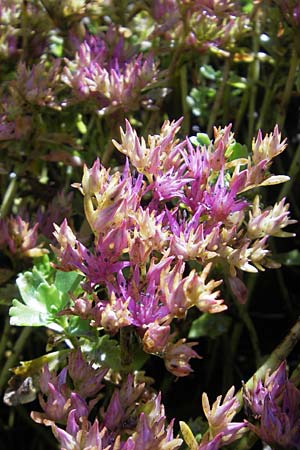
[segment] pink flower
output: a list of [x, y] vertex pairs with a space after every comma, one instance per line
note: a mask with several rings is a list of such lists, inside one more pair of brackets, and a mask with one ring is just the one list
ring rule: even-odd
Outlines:
[[156, 322], [154, 322], [149, 324], [147, 329], [143, 337], [143, 348], [145, 352], [154, 354], [157, 353], [159, 354], [163, 352], [166, 347], [170, 337], [170, 325], [160, 325]]
[[222, 396], [218, 396], [216, 400], [211, 407], [206, 393], [203, 393], [202, 398], [202, 406], [209, 425], [209, 435], [210, 439], [216, 439], [218, 442], [217, 436], [222, 437], [224, 442], [228, 444], [240, 438], [245, 429], [246, 425], [244, 423], [232, 422], [232, 420], [236, 413], [239, 406], [239, 402], [234, 396], [234, 387], [231, 387], [226, 394], [221, 405]]
[[186, 344], [186, 339], [181, 339], [174, 344], [169, 343], [166, 348], [164, 354], [164, 359], [167, 370], [177, 377], [181, 377], [189, 375], [193, 371], [189, 363], [190, 358], [202, 358], [191, 348], [198, 343], [192, 342]]
[[253, 387], [251, 389], [244, 385], [243, 392], [243, 396], [246, 409], [256, 418], [260, 417], [263, 411], [263, 407], [265, 396], [269, 395], [271, 399], [275, 400], [279, 398], [283, 391], [288, 379], [287, 378], [286, 364], [284, 360], [280, 365], [271, 375], [268, 373], [266, 374], [264, 382], [259, 379], [254, 379]]
[[103, 387], [102, 381], [104, 377], [107, 372], [107, 369], [94, 369], [91, 364], [86, 361], [83, 356], [82, 352], [79, 349], [70, 353], [68, 359], [68, 373], [72, 380], [74, 390], [83, 398], [90, 398], [96, 396]]
[[248, 422], [247, 425], [253, 431], [265, 442], [274, 448], [291, 449], [300, 450], [300, 391], [288, 380], [283, 387], [283, 391], [282, 398], [277, 400], [268, 392], [264, 399], [262, 413], [260, 418], [260, 422], [258, 425], [254, 425]]
[[42, 373], [40, 383], [42, 393], [39, 396], [40, 404], [45, 413], [32, 412], [31, 416], [35, 422], [47, 424], [51, 421], [57, 421], [63, 423], [67, 421], [68, 414], [72, 409], [76, 410], [76, 417], [87, 416], [88, 414], [88, 407], [84, 399], [76, 393], [72, 392], [70, 388], [68, 387], [66, 378], [67, 374], [67, 368], [65, 367], [58, 376], [50, 375], [47, 365], [45, 366]]
[[19, 216], [13, 217], [12, 215], [10, 218], [0, 219], [0, 227], [1, 233], [0, 242], [0, 246], [7, 249], [10, 253], [20, 258], [31, 257], [37, 257], [49, 252], [48, 250], [42, 248], [42, 244], [38, 244], [38, 229], [39, 225], [37, 222], [31, 229], [29, 223], [24, 220]]
[[131, 176], [127, 159], [122, 174], [118, 171], [111, 175], [96, 159], [92, 169], [88, 169], [85, 165], [82, 181], [82, 186], [78, 186], [84, 197], [84, 205], [86, 217], [95, 235], [98, 236], [105, 233], [114, 226], [120, 225], [124, 219], [137, 210], [143, 191], [143, 178], [141, 174], [135, 179]]
[[54, 223], [55, 231], [54, 235], [62, 247], [59, 249], [52, 246], [53, 251], [55, 252], [59, 260], [59, 268], [66, 271], [75, 270], [80, 270], [87, 278], [88, 285], [92, 286], [100, 282], [112, 278], [112, 274], [129, 265], [129, 262], [118, 260], [126, 244], [125, 226], [123, 222], [119, 228], [112, 229], [105, 237], [100, 236], [97, 244], [94, 249], [94, 255], [80, 242], [76, 238], [76, 237], [68, 225], [65, 219], [60, 228]]
[[128, 157], [132, 165], [141, 173], [145, 175], [150, 184], [156, 175], [163, 174], [169, 170], [173, 170], [179, 168], [182, 158], [180, 151], [185, 143], [179, 144], [175, 136], [179, 130], [182, 119], [170, 122], [166, 120], [163, 124], [159, 135], [148, 135], [148, 143], [142, 138], [140, 140], [128, 121], [126, 121], [126, 131], [121, 130], [121, 144], [113, 140], [114, 146]]
[[106, 446], [108, 442], [107, 437], [107, 430], [103, 429], [100, 433], [98, 421], [96, 418], [92, 426], [85, 416], [78, 421], [75, 410], [71, 410], [68, 416], [66, 430], [59, 428], [53, 421], [51, 424], [52, 430], [54, 435], [61, 446], [62, 449], [67, 450], [73, 450], [78, 449], [87, 450], [91, 449], [96, 450], [101, 450], [111, 448]]
[[[75, 97], [79, 100], [92, 100], [100, 115], [110, 114], [121, 108], [126, 111], [134, 110], [138, 108], [145, 97], [142, 91], [150, 87], [157, 76], [157, 68], [151, 56], [145, 58], [142, 55], [124, 58], [124, 51], [121, 47], [125, 44], [121, 38], [117, 44], [111, 56], [106, 42], [98, 37], [89, 36], [81, 45], [73, 61], [66, 59], [66, 65], [63, 72], [62, 81], [72, 88]], [[106, 37], [106, 41], [108, 40], [112, 30], [109, 30]]]
[[204, 204], [206, 207], [210, 216], [217, 222], [225, 222], [228, 216], [237, 211], [243, 210], [248, 204], [246, 201], [236, 199], [236, 195], [244, 184], [246, 178], [246, 174], [242, 173], [237, 177], [235, 178], [233, 182], [226, 186], [224, 176], [224, 171], [222, 169], [216, 182], [211, 188], [204, 192]]

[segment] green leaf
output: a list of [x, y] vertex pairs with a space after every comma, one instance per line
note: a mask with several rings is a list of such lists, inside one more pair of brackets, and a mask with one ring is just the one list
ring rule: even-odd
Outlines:
[[78, 114], [76, 122], [76, 125], [79, 132], [84, 135], [87, 133], [87, 127], [83, 121], [82, 119], [82, 115], [80, 114]]
[[110, 338], [108, 335], [105, 335], [100, 338], [96, 344], [88, 343], [82, 347], [83, 351], [88, 354], [89, 360], [94, 362], [104, 367], [110, 368], [115, 371], [121, 371], [121, 364], [120, 347], [119, 343], [115, 340]]
[[197, 135], [195, 136], [191, 136], [190, 139], [191, 143], [196, 146], [201, 146], [206, 145], [206, 146], [210, 145], [210, 141], [211, 143], [209, 136], [205, 133], [197, 133]]
[[215, 80], [219, 78], [221, 73], [219, 72], [221, 71], [216, 71], [212, 66], [208, 65], [204, 65], [200, 67], [200, 73], [206, 78], [210, 80]]
[[70, 351], [69, 349], [61, 350], [49, 353], [35, 359], [26, 361], [21, 361], [19, 366], [12, 368], [11, 371], [17, 376], [24, 378], [28, 376], [31, 376], [39, 372], [42, 367], [47, 363], [50, 371], [56, 370], [61, 365], [66, 364], [66, 358]]
[[288, 266], [300, 266], [300, 251], [297, 249], [295, 249], [288, 252], [282, 253], [275, 255], [274, 254], [274, 259], [283, 265]]
[[238, 75], [233, 73], [227, 82], [229, 85], [238, 89], [242, 89], [243, 90], [247, 88], [247, 79], [243, 77], [238, 76]]
[[207, 336], [213, 339], [218, 337], [227, 332], [231, 324], [232, 320], [231, 318], [222, 314], [213, 314], [205, 313], [193, 322], [188, 335], [189, 338], [197, 338]]
[[55, 285], [58, 290], [64, 293], [67, 293], [74, 290], [78, 285], [81, 278], [81, 276], [76, 272], [75, 271], [69, 272], [58, 271], [56, 274], [55, 279]]
[[34, 262], [34, 266], [39, 272], [43, 274], [46, 279], [50, 278], [53, 273], [53, 269], [50, 263], [50, 260], [48, 254], [45, 254], [37, 258], [35, 258]]
[[64, 45], [63, 44], [63, 39], [60, 37], [56, 35], [52, 35], [50, 39], [50, 49], [53, 55], [59, 58], [61, 58], [63, 54]]
[[92, 330], [90, 324], [90, 320], [86, 320], [81, 318], [77, 316], [70, 316], [68, 320], [67, 334], [73, 336], [80, 336], [78, 337], [86, 336], [90, 336], [93, 332], [95, 330]]
[[240, 158], [247, 158], [248, 156], [248, 150], [246, 145], [242, 145], [236, 142], [231, 145], [228, 148], [225, 153], [226, 158], [227, 156], [228, 161], [231, 161]]
[[57, 317], [56, 313], [64, 307], [68, 300], [68, 296], [64, 293], [60, 292], [55, 285], [49, 285], [43, 274], [34, 267], [32, 272], [27, 272], [19, 275], [16, 282], [20, 292], [23, 303], [17, 299], [13, 299], [12, 306], [9, 311], [11, 325], [22, 326], [46, 326], [54, 330], [59, 331], [63, 329], [61, 325], [65, 320], [63, 317]]
[[211, 143], [209, 136], [205, 133], [197, 133], [196, 137], [197, 137], [198, 144], [201, 145], [206, 145], [206, 146], [210, 145], [210, 141]]

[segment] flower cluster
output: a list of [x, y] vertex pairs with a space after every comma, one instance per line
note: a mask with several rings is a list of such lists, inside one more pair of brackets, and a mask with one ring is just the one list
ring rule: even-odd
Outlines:
[[45, 106], [59, 109], [59, 105], [57, 105], [56, 96], [56, 91], [59, 87], [60, 73], [60, 60], [58, 59], [51, 63], [45, 63], [44, 61], [34, 65], [30, 68], [27, 68], [23, 62], [20, 62], [17, 68], [16, 79], [12, 81], [10, 87], [13, 98], [16, 105], [21, 106], [24, 101], [25, 110], [27, 102], [32, 105]]
[[199, 444], [189, 426], [184, 422], [180, 422], [181, 431], [185, 441], [190, 450], [216, 450], [233, 442], [241, 438], [247, 430], [245, 422], [232, 422], [232, 420], [236, 414], [239, 407], [240, 403], [234, 395], [234, 387], [232, 386], [225, 395], [222, 402], [222, 396], [219, 395], [211, 407], [206, 392], [202, 393], [202, 407], [208, 423], [208, 427]]
[[[29, 354], [32, 359], [15, 368], [3, 400], [8, 406], [31, 402], [39, 394], [40, 412], [32, 412], [33, 421], [50, 427], [62, 450], [177, 450], [184, 441], [173, 434], [172, 403], [167, 398], [190, 382], [207, 391], [202, 396], [203, 417], [181, 426], [182, 435], [189, 450], [212, 450], [243, 445], [250, 433], [277, 450], [300, 448], [300, 391], [288, 380], [284, 363], [273, 374], [246, 384], [244, 391], [246, 421], [242, 419], [240, 394], [225, 384], [237, 376], [251, 370], [252, 359], [260, 360], [259, 341], [255, 333], [259, 311], [249, 317], [248, 295], [248, 290], [258, 271], [299, 262], [299, 251], [277, 254], [273, 238], [294, 236], [287, 228], [296, 222], [290, 218], [288, 198], [297, 214], [297, 195], [291, 194], [292, 178], [271, 205], [262, 191], [289, 180], [288, 176], [272, 174], [274, 161], [288, 146], [279, 129], [288, 137], [291, 148], [283, 162], [287, 172], [296, 180], [299, 130], [288, 118], [299, 95], [299, 1], [291, 0], [267, 2], [246, 0], [147, 0], [114, 2], [110, 0], [4, 0], [0, 1], [0, 155], [1, 192], [0, 245], [0, 300], [2, 317], [9, 312], [11, 325], [30, 327], [18, 336], [4, 316], [5, 328], [0, 346], [0, 392], [4, 387], [16, 354]], [[221, 377], [224, 391], [211, 405], [209, 399]], [[249, 333], [254, 358], [245, 358], [248, 348], [239, 343]], [[40, 347], [24, 352], [29, 332]], [[300, 336], [300, 321], [287, 340], [292, 346]], [[289, 352], [286, 342], [275, 350], [275, 360]], [[262, 305], [257, 301], [250, 307], [269, 311], [269, 297]], [[287, 311], [298, 307], [291, 291]], [[45, 355], [34, 357], [47, 340]], [[225, 371], [218, 349], [225, 351]], [[204, 386], [198, 383], [197, 366], [200, 370]], [[274, 131], [265, 135], [260, 130], [250, 143], [257, 129]], [[171, 408], [165, 413], [161, 398]], [[155, 383], [146, 375], [155, 373]], [[70, 186], [76, 189], [71, 195], [67, 193]], [[285, 295], [284, 279], [279, 283]], [[10, 422], [4, 428], [4, 434], [11, 428]]]
[[233, 46], [231, 45], [248, 31], [248, 19], [242, 12], [237, 3], [230, 0], [221, 1], [193, 0], [180, 1], [174, 0], [165, 1], [159, 0], [154, 0], [151, 5], [151, 12], [157, 23], [154, 33], [161, 35], [168, 39], [177, 40], [181, 41], [186, 48], [194, 48], [201, 53], [209, 51], [217, 52], [220, 55], [227, 55], [227, 49]]
[[124, 40], [121, 36], [110, 53], [107, 41], [112, 40], [113, 31], [109, 30], [107, 34], [106, 40], [96, 36], [87, 36], [83, 43], [79, 47], [74, 60], [66, 59], [66, 65], [62, 77], [62, 81], [72, 88], [73, 95], [81, 101], [93, 101], [100, 115], [109, 114], [121, 108], [124, 112], [137, 109], [143, 99], [142, 92], [150, 88], [157, 77], [157, 68], [151, 56], [145, 58], [141, 55], [135, 56], [129, 56], [125, 50], [124, 45]]
[[231, 422], [236, 413], [240, 405], [238, 400], [234, 397], [234, 387], [231, 387], [224, 397], [222, 404], [221, 405], [222, 396], [218, 396], [211, 408], [210, 406], [207, 394], [203, 392], [202, 399], [202, 404], [204, 412], [208, 422], [209, 428], [207, 436], [201, 443], [199, 450], [214, 448], [218, 449], [221, 445], [228, 444], [240, 438], [242, 434], [246, 431], [245, 429], [246, 425], [242, 422]]
[[[121, 130], [121, 143], [114, 142], [116, 148], [127, 156], [123, 172], [116, 171], [112, 174], [97, 159], [90, 170], [85, 166], [81, 185], [76, 185], [84, 196], [85, 213], [94, 235], [94, 249], [89, 249], [78, 240], [65, 220], [61, 226], [55, 225], [55, 235], [60, 247], [52, 247], [58, 259], [57, 267], [63, 271], [78, 270], [85, 275], [84, 294], [65, 313], [88, 318], [91, 325], [114, 335], [123, 327], [133, 326], [141, 341], [144, 351], [162, 356], [168, 370], [177, 376], [187, 375], [191, 370], [188, 362], [191, 357], [198, 357], [191, 344], [186, 344], [183, 340], [173, 343], [174, 336], [171, 332], [171, 324], [174, 318], [183, 319], [190, 308], [195, 307], [202, 312], [217, 313], [227, 309], [217, 289], [223, 280], [206, 280], [214, 267], [221, 263], [229, 271], [231, 286], [238, 286], [240, 292], [242, 282], [237, 276], [237, 269], [253, 272], [272, 266], [267, 245], [268, 236], [286, 236], [282, 229], [293, 221], [288, 218], [288, 207], [283, 200], [272, 208], [260, 210], [258, 196], [253, 203], [240, 195], [251, 187], [285, 181], [283, 177], [270, 175], [271, 159], [284, 149], [285, 143], [281, 141], [277, 128], [263, 139], [260, 133], [253, 143], [253, 154], [247, 159], [233, 158], [234, 137], [229, 126], [223, 129], [215, 129], [215, 139], [207, 146], [193, 147], [188, 139], [181, 142], [175, 137], [181, 123], [177, 122], [164, 122], [160, 135], [149, 136], [148, 141], [140, 139], [127, 121], [125, 132]], [[197, 261], [199, 272], [194, 269], [185, 275], [191, 261]], [[86, 295], [100, 289], [108, 295], [99, 294], [90, 300]]]
[[19, 216], [14, 217], [12, 216], [5, 219], [0, 219], [0, 248], [18, 258], [31, 257], [38, 257], [48, 252], [48, 250], [42, 248], [42, 244], [37, 244], [38, 234], [38, 229], [39, 225], [37, 222], [31, 229], [29, 223], [24, 220]]
[[267, 374], [264, 381], [260, 380], [256, 380], [252, 389], [244, 387], [244, 401], [250, 417], [256, 419], [256, 423], [247, 422], [247, 426], [253, 431], [265, 442], [274, 448], [279, 449], [300, 449], [300, 391], [287, 377], [286, 363], [284, 361], [272, 375]]
[[35, 57], [39, 57], [43, 52], [47, 44], [47, 34], [52, 25], [49, 19], [42, 8], [34, 1], [29, 1], [24, 5], [21, 0], [2, 0], [0, 7], [0, 32], [1, 36], [0, 47], [0, 57], [6, 59], [14, 59], [27, 52], [26, 48], [20, 49], [19, 40], [22, 39], [22, 31], [24, 16], [26, 14], [26, 19], [30, 22], [31, 28], [30, 33], [27, 34], [26, 38], [30, 52], [25, 55], [30, 60]]
[[[39, 398], [43, 413], [33, 412], [32, 417], [34, 421], [51, 426], [54, 434], [63, 449], [67, 450], [80, 449], [98, 449], [117, 450], [121, 448], [127, 450], [134, 450], [154, 448], [158, 450], [176, 450], [181, 444], [183, 440], [173, 437], [173, 422], [167, 425], [163, 406], [159, 395], [150, 392], [145, 383], [130, 376], [121, 385], [116, 387], [109, 403], [106, 408], [102, 410], [100, 423], [97, 417], [92, 424], [88, 419], [89, 413], [102, 397], [103, 379], [108, 370], [100, 368], [94, 369], [92, 364], [86, 362], [81, 352], [77, 350], [70, 353], [67, 366], [57, 375], [50, 372], [47, 366], [43, 368], [40, 380], [41, 393]], [[65, 430], [61, 425], [66, 425]]]

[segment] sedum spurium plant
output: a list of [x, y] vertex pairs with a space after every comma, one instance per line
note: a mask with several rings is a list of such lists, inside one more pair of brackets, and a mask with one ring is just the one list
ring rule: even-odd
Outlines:
[[[0, 99], [0, 168], [2, 201], [0, 211], [0, 316], [4, 324], [0, 340], [0, 392], [6, 387], [10, 369], [27, 358], [14, 370], [3, 398], [6, 405], [19, 406], [0, 413], [0, 427], [8, 449], [27, 442], [31, 450], [43, 448], [82, 449], [185, 449], [252, 448], [258, 438], [275, 449], [299, 448], [299, 373], [295, 370], [288, 381], [286, 368], [281, 364], [300, 337], [298, 321], [276, 351], [277, 333], [268, 338], [268, 331], [277, 320], [288, 330], [299, 313], [297, 298], [285, 271], [292, 277], [300, 258], [298, 250], [288, 251], [276, 237], [291, 237], [289, 203], [295, 217], [299, 216], [298, 194], [291, 191], [297, 181], [299, 153], [297, 116], [299, 91], [299, 6], [297, 1], [165, 0], [116, 2], [111, 0], [2, 0], [0, 7]], [[25, 438], [15, 431], [26, 415], [23, 408], [31, 408], [33, 420], [52, 429], [53, 441], [42, 426]], [[255, 376], [245, 383], [244, 393], [234, 390], [257, 369]], [[298, 356], [290, 356], [291, 370], [298, 362]], [[284, 270], [272, 272], [267, 269], [279, 267], [281, 261]], [[22, 406], [38, 396], [39, 403]]]
[[[191, 358], [200, 358], [194, 348], [197, 342], [190, 342], [179, 335], [173, 323], [185, 320], [190, 309], [196, 309], [202, 314], [221, 314], [229, 307], [221, 297], [221, 285], [227, 282], [238, 302], [246, 302], [241, 273], [261, 271], [278, 266], [271, 258], [268, 240], [271, 236], [291, 236], [284, 228], [293, 222], [284, 199], [273, 206], [263, 207], [257, 194], [251, 194], [254, 188], [286, 182], [289, 177], [271, 174], [272, 161], [287, 147], [277, 128], [264, 138], [260, 131], [247, 157], [240, 157], [239, 150], [230, 126], [214, 129], [214, 140], [199, 134], [195, 139], [177, 139], [181, 120], [164, 123], [159, 134], [140, 139], [129, 123], [121, 131], [121, 141], [113, 144], [125, 157], [123, 167], [118, 170], [105, 169], [98, 158], [90, 169], [84, 165], [82, 183], [73, 185], [82, 193], [86, 219], [90, 227], [92, 238], [83, 234], [79, 240], [65, 218], [61, 225], [54, 224], [56, 243], [51, 246], [57, 260], [50, 268], [48, 257], [44, 257], [43, 265], [18, 276], [17, 283], [22, 299], [14, 301], [10, 311], [11, 325], [44, 326], [54, 330], [51, 348], [64, 344], [64, 366], [54, 373], [44, 364], [47, 355], [16, 370], [25, 379], [33, 377], [40, 387], [39, 400], [43, 412], [32, 412], [32, 420], [52, 427], [53, 433], [63, 449], [147, 449], [177, 449], [183, 440], [173, 435], [173, 422], [167, 423], [161, 396], [151, 388], [151, 381], [143, 371], [143, 365], [151, 355], [163, 359], [167, 370], [177, 377], [184, 377], [192, 373]], [[203, 393], [202, 402], [209, 429], [197, 445], [199, 449], [217, 449], [238, 439], [250, 428], [263, 437], [263, 428], [232, 421], [240, 405], [232, 387], [221, 402], [221, 395], [211, 407], [207, 394]], [[183, 434], [191, 448], [197, 444], [187, 425], [182, 425]], [[7, 401], [13, 404], [16, 394], [11, 388], [6, 395]], [[111, 395], [103, 392], [104, 384], [111, 387]], [[262, 427], [267, 419], [262, 415]], [[252, 395], [261, 395], [256, 389]]]

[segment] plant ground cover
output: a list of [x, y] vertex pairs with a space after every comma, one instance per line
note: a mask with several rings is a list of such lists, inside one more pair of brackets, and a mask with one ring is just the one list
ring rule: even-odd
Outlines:
[[3, 0], [0, 4], [0, 153], [1, 199], [0, 216], [0, 449], [135, 450], [300, 449], [299, 268], [300, 96], [300, 9], [297, 0], [250, 1], [186, 0], [121, 1], [105, 0]]

